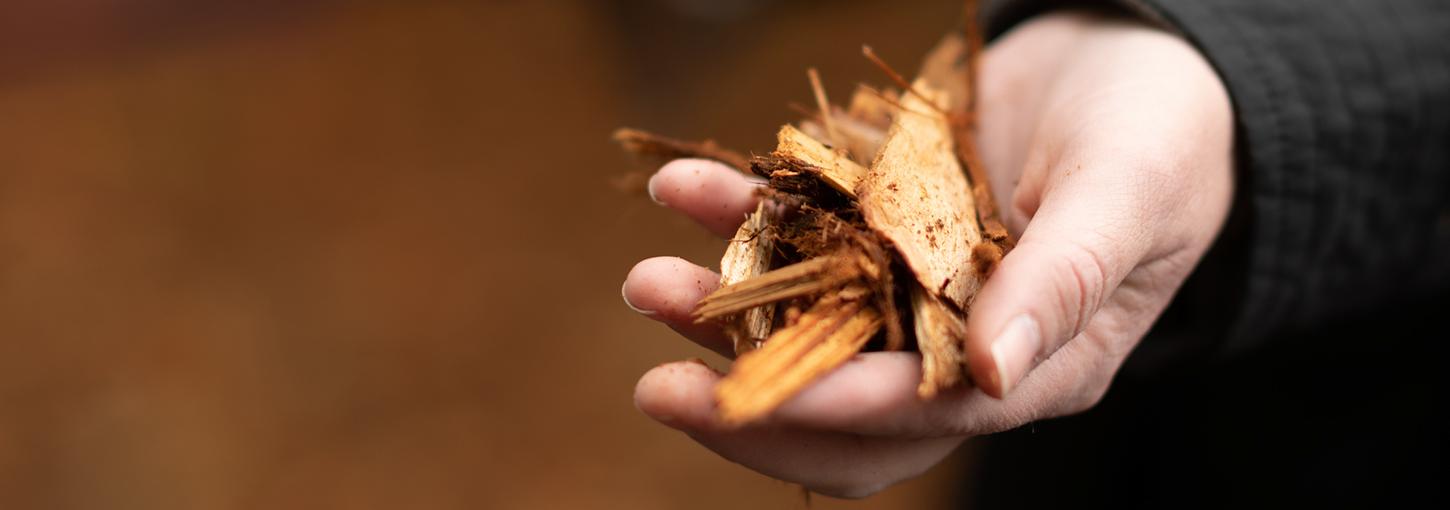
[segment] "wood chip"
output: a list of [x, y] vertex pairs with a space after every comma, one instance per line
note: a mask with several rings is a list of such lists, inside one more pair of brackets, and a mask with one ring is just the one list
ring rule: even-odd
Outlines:
[[886, 141], [858, 191], [860, 206], [867, 224], [893, 243], [919, 282], [932, 294], [945, 299], [960, 309], [966, 309], [981, 282], [971, 260], [974, 246], [982, 242], [972, 192], [956, 155], [949, 121], [918, 95], [938, 100], [944, 96], [920, 80], [913, 85], [916, 93], [905, 96], [901, 102], [905, 110], [899, 113]]
[[866, 264], [870, 263], [863, 254], [845, 251], [832, 255], [814, 258], [765, 273], [756, 277], [720, 288], [700, 301], [693, 315], [698, 323], [743, 312], [751, 308], [788, 299], [812, 295], [835, 289], [866, 274]]
[[863, 303], [868, 291], [856, 286], [840, 294], [828, 296], [799, 317], [794, 325], [777, 331], [760, 349], [746, 354], [737, 359], [730, 372], [715, 388], [721, 420], [728, 425], [741, 425], [761, 418], [798, 393], [813, 381], [851, 359], [881, 327], [881, 318], [878, 312]]
[[[884, 141], [889, 122], [883, 128], [853, 117], [839, 109], [832, 109], [838, 136], [843, 140], [844, 147], [853, 162], [864, 165], [873, 161], [881, 145]], [[818, 140], [828, 140], [830, 136], [822, 123], [813, 118], [804, 120], [799, 123], [801, 131]]]
[[916, 390], [921, 398], [931, 398], [943, 390], [960, 384], [966, 377], [966, 362], [964, 353], [966, 324], [961, 314], [918, 286], [914, 286], [911, 293], [911, 299], [914, 318], [914, 328], [919, 350], [922, 356], [922, 380]]
[[[977, 64], [975, 55], [980, 52], [981, 41], [977, 30], [971, 28], [969, 22], [969, 29], [963, 33], [950, 33], [927, 54], [918, 76], [930, 86], [946, 93], [948, 109], [952, 116], [950, 120], [959, 160], [968, 172], [979, 222], [986, 238], [990, 239], [996, 260], [1013, 246], [1008, 233], [1002, 222], [975, 143], [976, 117], [976, 97], [973, 93], [974, 79]], [[990, 272], [991, 265], [979, 264], [978, 272]]]
[[857, 89], [847, 109], [848, 116], [864, 124], [870, 125], [883, 133], [890, 128], [900, 100], [900, 95], [893, 90], [879, 91], [861, 84]]
[[[721, 262], [721, 287], [740, 283], [768, 272], [774, 255], [773, 211], [766, 201], [762, 200], [754, 211], [740, 227], [727, 248]], [[735, 352], [738, 355], [758, 347], [759, 343], [770, 335], [775, 312], [774, 302], [749, 308], [726, 323], [723, 328], [732, 340]]]
[[928, 86], [945, 94], [942, 105], [947, 111], [955, 113], [966, 113], [970, 106], [971, 86], [965, 53], [967, 47], [964, 37], [957, 33], [951, 33], [944, 37], [925, 57], [919, 71], [918, 79]]
[[815, 175], [833, 188], [850, 197], [855, 197], [857, 188], [867, 173], [867, 169], [791, 125], [785, 125], [779, 132], [777, 138], [778, 142], [774, 156], [795, 162], [799, 168]]

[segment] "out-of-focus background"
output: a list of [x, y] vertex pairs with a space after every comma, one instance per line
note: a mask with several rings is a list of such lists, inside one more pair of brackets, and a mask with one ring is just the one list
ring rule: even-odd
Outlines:
[[[958, 19], [960, 2], [944, 0], [335, 1], [13, 0], [0, 4], [0, 508], [222, 509], [243, 508], [801, 508], [799, 490], [732, 465], [635, 412], [630, 399], [635, 378], [656, 363], [701, 355], [719, 368], [724, 362], [624, 308], [619, 283], [636, 260], [670, 253], [715, 266], [724, 243], [621, 187], [636, 169], [608, 140], [615, 126], [630, 125], [688, 138], [712, 137], [743, 150], [768, 151], [777, 126], [794, 118], [788, 102], [810, 103], [804, 69], [817, 65], [839, 99], [859, 81], [884, 82], [858, 54], [864, 42], [904, 70]], [[815, 508], [933, 508], [947, 506], [967, 463], [958, 460], [864, 503], [815, 499]]]

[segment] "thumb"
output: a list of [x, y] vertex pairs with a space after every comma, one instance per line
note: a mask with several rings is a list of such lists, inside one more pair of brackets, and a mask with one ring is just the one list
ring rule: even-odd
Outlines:
[[1086, 328], [1095, 313], [1147, 252], [1149, 244], [1141, 215], [1134, 213], [1135, 206], [1111, 199], [1122, 197], [1122, 193], [1106, 193], [1081, 180], [1045, 191], [1042, 203], [1014, 250], [1007, 254], [975, 298], [968, 320], [966, 350], [968, 363], [977, 385], [990, 395], [1002, 399], [1033, 368]]

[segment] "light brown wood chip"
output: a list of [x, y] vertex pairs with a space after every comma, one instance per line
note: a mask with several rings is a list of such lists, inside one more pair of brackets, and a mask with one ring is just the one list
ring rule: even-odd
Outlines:
[[941, 40], [924, 58], [918, 73], [918, 80], [945, 94], [940, 105], [948, 111], [965, 113], [971, 97], [971, 87], [970, 78], [965, 59], [967, 47], [964, 37], [958, 33], [950, 33]]
[[794, 325], [777, 331], [760, 349], [743, 355], [736, 361], [730, 373], [717, 385], [716, 396], [722, 421], [730, 425], [741, 425], [761, 418], [798, 393], [813, 381], [844, 363], [857, 353], [882, 326], [880, 314], [864, 303], [868, 291], [861, 287], [854, 287], [840, 294], [827, 296], [798, 318]]
[[[915, 94], [906, 94], [901, 101], [905, 110], [899, 112], [885, 143], [858, 190], [860, 206], [867, 224], [893, 243], [920, 283], [932, 294], [945, 299], [964, 310], [980, 285], [979, 275], [973, 270], [972, 248], [982, 242], [972, 192], [955, 153], [952, 134], [948, 120]], [[938, 100], [944, 95], [920, 81], [913, 85], [918, 94]]]
[[813, 173], [833, 188], [851, 197], [855, 197], [855, 191], [867, 173], [866, 168], [791, 125], [786, 125], [778, 133], [778, 144], [774, 154], [779, 157], [796, 161], [803, 170]]
[[812, 295], [839, 287], [866, 274], [870, 261], [862, 254], [849, 251], [844, 251], [832, 255], [822, 256], [777, 269], [746, 280], [723, 287], [708, 295], [697, 304], [693, 315], [698, 323], [743, 312], [751, 308], [788, 299]]
[[960, 315], [940, 300], [926, 292], [918, 286], [913, 286], [911, 294], [915, 333], [922, 358], [923, 375], [917, 391], [922, 398], [931, 398], [941, 391], [961, 383], [964, 379], [966, 370], [964, 348], [966, 324]]
[[900, 95], [893, 90], [877, 91], [862, 84], [855, 91], [847, 110], [850, 117], [872, 126], [884, 132], [890, 128], [896, 109], [896, 105], [899, 101]]

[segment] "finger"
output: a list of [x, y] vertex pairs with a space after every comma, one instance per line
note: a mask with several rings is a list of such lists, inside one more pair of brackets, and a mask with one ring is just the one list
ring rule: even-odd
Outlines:
[[[1111, 293], [1147, 253], [1151, 244], [1146, 226], [1156, 219], [1146, 218], [1136, 192], [1126, 192], [1122, 179], [1094, 179], [1093, 170], [1079, 166], [1055, 174], [1061, 176], [1045, 186], [1042, 200], [1015, 249], [1008, 254], [977, 295], [968, 322], [966, 353], [975, 380], [986, 393], [1001, 399], [1034, 367], [1083, 330]], [[1100, 167], [1099, 172], [1110, 173], [1117, 169]]]
[[696, 324], [691, 315], [697, 303], [704, 297], [719, 287], [720, 275], [676, 257], [657, 257], [644, 260], [634, 266], [628, 274], [621, 291], [626, 305], [641, 314], [661, 322], [698, 344], [730, 358], [734, 357], [732, 344], [715, 323]]
[[647, 188], [653, 200], [687, 215], [714, 233], [723, 237], [733, 236], [747, 214], [754, 211], [759, 200], [755, 192], [763, 183], [747, 176], [734, 169], [712, 160], [696, 159], [679, 159], [666, 164], [649, 181]]
[[665, 424], [684, 432], [703, 445], [725, 458], [771, 477], [801, 484], [813, 491], [836, 497], [855, 498], [867, 496], [899, 481], [919, 475], [950, 453], [963, 439], [955, 437], [908, 440], [858, 436], [842, 433], [772, 425], [734, 429], [723, 428], [716, 419], [713, 392], [720, 375], [702, 364], [683, 362], [658, 366], [642, 378], [636, 388], [635, 403], [642, 411]]
[[1097, 361], [1103, 353], [1095, 351], [1097, 343], [1071, 343], [1023, 379], [1016, 389], [1003, 399], [992, 398], [975, 387], [963, 386], [938, 394], [929, 400], [922, 400], [915, 391], [920, 381], [920, 356], [914, 353], [890, 352], [865, 353], [822, 378], [779, 408], [772, 416], [773, 421], [784, 425], [865, 435], [910, 438], [983, 435], [1008, 430], [1038, 419], [1065, 415], [1085, 409], [1096, 403], [1114, 366], [1099, 367]]

